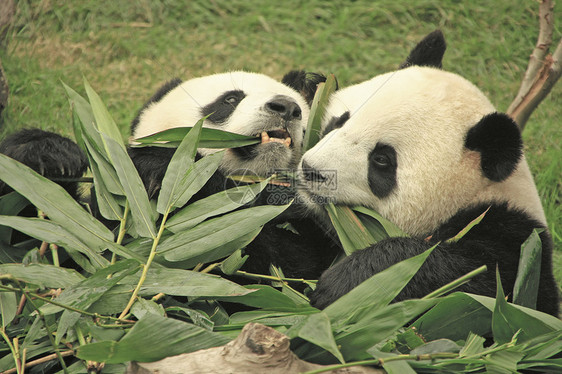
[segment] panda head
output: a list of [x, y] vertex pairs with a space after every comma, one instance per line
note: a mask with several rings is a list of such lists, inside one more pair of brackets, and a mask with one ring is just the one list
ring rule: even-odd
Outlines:
[[[265, 175], [274, 170], [294, 167], [299, 160], [303, 134], [309, 114], [309, 104], [306, 100], [311, 100], [317, 84], [325, 78], [320, 75], [294, 71], [286, 75], [281, 83], [263, 74], [237, 71], [195, 78], [182, 83], [178, 78], [164, 85], [141, 110], [132, 124], [132, 140], [171, 128], [192, 126], [204, 116], [209, 116], [204, 123], [204, 127], [213, 128], [249, 136], [261, 136], [261, 144], [227, 150], [220, 167], [222, 173], [229, 174], [241, 170], [258, 175]], [[217, 149], [199, 149], [199, 153], [203, 155], [213, 153]]]
[[324, 126], [328, 132], [318, 144], [303, 155], [301, 166], [302, 195], [314, 208], [325, 202], [346, 205], [361, 205], [374, 209], [410, 234], [419, 235], [431, 232], [460, 210], [482, 202], [507, 202], [511, 205], [526, 210], [532, 217], [544, 221], [544, 216], [532, 178], [522, 154], [522, 141], [517, 125], [506, 115], [497, 113], [488, 99], [476, 87], [460, 76], [431, 67], [412, 66], [401, 70], [377, 76], [370, 80], [341, 90], [334, 94], [328, 106]]

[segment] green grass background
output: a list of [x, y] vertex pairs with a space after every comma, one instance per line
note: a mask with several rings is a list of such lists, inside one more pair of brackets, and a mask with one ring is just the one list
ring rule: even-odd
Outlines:
[[[126, 138], [129, 125], [139, 108], [164, 81], [177, 77], [185, 79], [217, 72], [241, 69], [260, 72], [279, 78], [292, 68], [336, 74], [341, 86], [350, 85], [395, 68], [422, 37], [438, 27], [444, 32], [448, 45], [443, 68], [463, 75], [486, 92], [499, 110], [506, 110], [516, 93], [538, 34], [538, 2], [531, 0], [416, 1], [398, 0], [391, 1], [261, 0], [193, 0], [189, 1], [111, 0], [81, 1], [44, 0], [19, 0], [16, 16], [0, 54], [11, 89], [9, 105], [3, 116], [0, 137], [23, 127], [37, 127], [71, 135], [71, 113], [61, 81], [83, 93], [82, 80], [84, 76], [104, 99]], [[561, 205], [562, 169], [562, 83], [559, 82], [549, 96], [533, 114], [524, 132], [528, 160], [535, 177], [555, 242], [555, 274], [562, 283], [562, 209]], [[555, 8], [554, 45], [562, 35], [562, 3]]]

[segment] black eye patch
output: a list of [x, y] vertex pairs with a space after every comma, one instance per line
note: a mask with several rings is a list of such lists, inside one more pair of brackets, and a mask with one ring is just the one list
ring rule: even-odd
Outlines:
[[348, 111], [344, 113], [339, 117], [332, 117], [325, 128], [322, 134], [322, 138], [324, 136], [335, 129], [341, 128], [349, 119], [350, 115], [349, 111]]
[[390, 145], [379, 143], [375, 147], [369, 154], [368, 159], [369, 159], [368, 178], [370, 188], [376, 197], [383, 198], [389, 195], [396, 186], [397, 157], [395, 149]]
[[224, 93], [220, 96], [213, 102], [207, 105], [201, 109], [202, 116], [206, 116], [211, 114], [208, 119], [212, 122], [218, 124], [225, 122], [230, 116], [234, 111], [238, 105], [246, 96], [244, 92], [240, 90], [232, 90]]

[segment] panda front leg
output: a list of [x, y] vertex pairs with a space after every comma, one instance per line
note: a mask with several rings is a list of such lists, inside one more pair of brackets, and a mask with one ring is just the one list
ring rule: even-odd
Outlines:
[[[375, 274], [380, 272], [397, 263], [417, 255], [428, 249], [432, 244], [422, 239], [398, 237], [381, 241], [365, 249], [355, 252], [324, 272], [318, 282], [316, 289], [311, 296], [311, 305], [320, 309], [325, 308]], [[481, 266], [484, 262], [462, 256], [458, 253], [465, 250], [458, 245], [442, 243], [436, 247], [416, 274], [393, 301], [398, 301], [413, 298], [420, 298], [465, 274]], [[495, 280], [493, 271], [488, 271], [485, 275], [481, 275], [470, 281], [470, 288], [464, 287], [459, 289], [467, 291], [471, 289], [480, 291], [478, 293], [493, 296], [495, 292]]]
[[[5, 138], [0, 144], [0, 153], [4, 154], [24, 164], [45, 177], [49, 179], [60, 179], [64, 178], [73, 179], [81, 177], [85, 172], [88, 166], [87, 158], [77, 144], [71, 140], [58, 134], [38, 129], [23, 129]], [[75, 198], [77, 198], [77, 182], [57, 182], [64, 188]], [[0, 181], [0, 196], [11, 190], [4, 183]]]

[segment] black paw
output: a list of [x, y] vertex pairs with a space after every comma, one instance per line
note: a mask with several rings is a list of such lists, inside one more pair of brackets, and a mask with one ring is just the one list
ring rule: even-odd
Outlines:
[[[35, 171], [49, 179], [64, 178], [77, 178], [82, 176], [86, 170], [88, 165], [86, 157], [78, 145], [69, 139], [54, 133], [45, 131], [38, 129], [25, 129], [7, 137], [0, 145], [0, 152], [26, 165]], [[60, 184], [67, 188], [75, 188], [76, 183], [66, 185]]]

